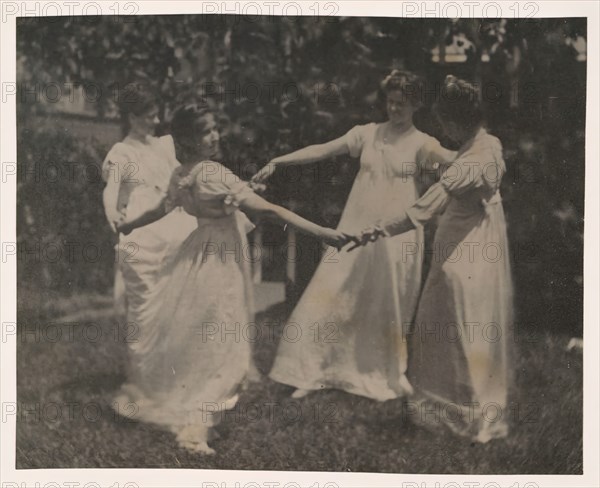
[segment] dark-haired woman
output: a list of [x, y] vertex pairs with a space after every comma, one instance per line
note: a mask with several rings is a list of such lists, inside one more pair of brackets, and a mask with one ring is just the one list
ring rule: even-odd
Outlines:
[[[126, 218], [133, 219], [155, 206], [166, 194], [171, 174], [179, 166], [171, 136], [153, 137], [158, 120], [157, 95], [144, 83], [130, 83], [119, 93], [121, 109], [128, 132], [123, 141], [116, 144], [111, 148], [102, 165], [103, 175], [106, 185], [103, 195], [104, 208], [108, 220], [115, 231], [117, 222]], [[179, 209], [150, 224], [137, 228], [128, 235], [120, 233], [117, 247], [118, 269], [115, 283], [116, 288], [122, 277], [127, 305], [127, 329], [125, 333], [129, 339], [129, 369], [126, 383], [115, 401], [119, 411], [127, 408], [127, 391], [135, 388], [141, 365], [152, 351], [146, 342], [148, 328], [160, 305], [157, 296], [162, 275], [161, 270], [174, 255], [181, 244], [195, 227], [195, 219]]]
[[[384, 241], [359, 253], [341, 253], [331, 262], [322, 262], [293, 312], [284, 331], [270, 377], [276, 381], [296, 387], [293, 397], [299, 398], [314, 390], [333, 388], [381, 401], [397, 398], [411, 392], [411, 387], [405, 376], [407, 361], [406, 343], [403, 330], [413, 318], [420, 289], [424, 238], [421, 228], [404, 235]], [[413, 123], [413, 114], [422, 104], [419, 78], [410, 73], [395, 70], [381, 83], [386, 99], [388, 122], [356, 126], [343, 136], [327, 143], [310, 146], [274, 159], [254, 177], [263, 181], [276, 167], [313, 162], [344, 154], [360, 158], [360, 167], [337, 229], [354, 234], [382, 215], [395, 215], [411, 205], [418, 197], [419, 177], [452, 160], [455, 153], [442, 148], [436, 139], [418, 130]]]
[[419, 407], [412, 417], [418, 422], [434, 427], [446, 425], [459, 434], [484, 442], [507, 435], [507, 392], [509, 381], [508, 349], [512, 327], [512, 286], [505, 219], [499, 188], [502, 177], [506, 170], [500, 141], [483, 129], [477, 91], [468, 83], [450, 76], [446, 80], [440, 101], [434, 107], [446, 136], [460, 148], [456, 159], [446, 170], [438, 182], [396, 219], [388, 220], [362, 234], [362, 242], [366, 243], [382, 236], [397, 236], [418, 228], [440, 214], [433, 248], [439, 253], [432, 263], [418, 307], [409, 355], [409, 376], [416, 391], [415, 399]]
[[340, 248], [348, 240], [341, 232], [316, 225], [281, 207], [266, 202], [225, 166], [212, 160], [219, 155], [219, 134], [212, 113], [202, 106], [192, 105], [180, 109], [173, 115], [172, 128], [178, 158], [182, 165], [173, 172], [167, 197], [153, 209], [134, 219], [125, 219], [118, 224], [123, 232], [160, 218], [178, 206], [197, 219], [197, 227], [183, 243], [171, 266], [164, 270], [167, 277], [160, 295], [157, 299], [160, 309], [150, 325], [145, 342], [151, 353], [147, 357], [137, 382], [138, 390], [132, 400], [139, 408], [135, 418], [167, 427], [173, 431], [182, 447], [205, 453], [215, 452], [207, 445], [209, 430], [218, 420], [220, 412], [233, 408], [237, 400], [236, 390], [251, 370], [251, 343], [258, 332], [253, 322], [253, 304], [246, 233], [254, 227], [245, 214], [271, 219], [288, 224], [333, 246]]

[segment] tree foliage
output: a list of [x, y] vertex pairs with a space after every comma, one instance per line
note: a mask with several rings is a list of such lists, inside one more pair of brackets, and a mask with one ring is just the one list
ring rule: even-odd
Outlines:
[[[480, 84], [491, 131], [502, 139], [509, 171], [503, 188], [513, 250], [530, 254], [512, 256], [523, 310], [530, 299], [539, 302], [538, 311], [581, 301], [584, 167], [585, 67], [586, 19], [485, 19], [304, 18], [183, 15], [166, 16], [23, 18], [18, 21], [19, 165], [45, 165], [53, 161], [100, 162], [108, 149], [106, 140], [93, 145], [68, 137], [57, 122], [55, 129], [33, 127], [34, 114], [53, 113], [59, 105], [26, 94], [49, 85], [94, 87], [95, 99], [86, 105], [99, 120], [116, 117], [120, 87], [142, 75], [153, 82], [161, 93], [165, 120], [177, 104], [191, 97], [208, 98], [219, 110], [226, 159], [246, 176], [278, 154], [339, 136], [356, 124], [385, 119], [378, 88], [380, 80], [392, 67], [413, 70], [425, 76], [433, 100], [436, 85], [450, 72]], [[100, 205], [101, 181], [59, 182], [54, 188], [21, 176], [19, 190], [19, 243], [23, 246], [54, 239], [104, 242], [108, 233]], [[336, 225], [357, 168], [357, 162], [342, 157], [333, 165], [305, 168], [299, 173], [274, 176], [268, 197], [292, 207], [315, 222]], [[109, 286], [113, 266], [75, 263], [19, 265], [29, 282], [44, 276], [44, 285], [69, 290]], [[426, 108], [416, 117], [419, 128], [438, 135]], [[568, 327], [577, 327], [579, 322], [571, 309]], [[303, 279], [308, 279], [314, 266], [305, 262]]]

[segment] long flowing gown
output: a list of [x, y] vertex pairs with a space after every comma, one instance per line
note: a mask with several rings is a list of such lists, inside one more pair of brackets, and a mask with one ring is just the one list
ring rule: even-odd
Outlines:
[[[440, 214], [433, 247], [434, 255], [417, 311], [414, 332], [410, 338], [409, 378], [416, 390], [413, 419], [426, 426], [435, 427], [445, 425], [455, 432], [482, 442], [507, 435], [507, 392], [510, 374], [508, 357], [512, 331], [512, 284], [506, 226], [499, 186], [506, 169], [499, 140], [482, 129], [460, 152], [456, 161], [444, 172], [439, 183], [434, 184], [405, 214], [418, 227]], [[385, 228], [393, 230], [394, 224], [388, 223]]]
[[[195, 227], [195, 219], [180, 209], [175, 209], [160, 220], [135, 230], [126, 236], [120, 233], [117, 247], [118, 271], [115, 281], [116, 289], [122, 278], [126, 302], [127, 326], [123, 327], [122, 336], [129, 348], [128, 383], [135, 382], [140, 364], [147, 354], [153, 353], [140, 347], [139, 338], [151, 324], [160, 306], [157, 296], [161, 287], [160, 282], [164, 277], [163, 269], [175, 255], [179, 247]], [[107, 217], [114, 215], [115, 211], [124, 213], [129, 217], [134, 217], [153, 207], [166, 194], [172, 172], [180, 166], [175, 155], [175, 150], [171, 136], [158, 137], [148, 137], [145, 143], [128, 138], [114, 145], [103, 162], [103, 176], [107, 184], [105, 192], [118, 192], [117, 209], [106, 208]]]
[[[420, 289], [423, 251], [423, 230], [418, 229], [390, 239], [383, 239], [357, 252], [336, 253], [330, 248], [285, 326], [270, 376], [273, 380], [307, 390], [334, 388], [382, 401], [402, 396], [410, 389], [405, 376], [407, 365], [407, 348], [403, 328], [412, 321]], [[416, 179], [422, 171], [434, 169], [435, 164], [451, 161], [454, 154], [441, 148], [437, 140], [413, 127], [392, 144], [384, 144], [380, 124], [373, 123], [352, 128], [345, 136], [349, 154], [360, 159], [360, 167], [337, 229], [356, 234], [382, 216], [393, 216], [409, 207], [419, 197]]]
[[180, 441], [205, 441], [207, 429], [218, 421], [220, 412], [234, 407], [237, 400], [236, 389], [252, 369], [250, 344], [253, 336], [253, 303], [250, 264], [244, 255], [248, 245], [246, 234], [254, 227], [238, 208], [239, 202], [252, 189], [223, 166], [213, 161], [201, 161], [190, 171], [182, 167], [176, 169], [171, 179], [167, 202], [168, 210], [179, 206], [196, 218], [197, 227], [182, 244], [174, 259], [163, 271], [165, 279], [162, 283], [158, 312], [140, 336], [138, 348], [144, 352], [135, 383], [124, 400], [134, 403], [138, 408], [134, 418], [163, 426], [177, 434]]

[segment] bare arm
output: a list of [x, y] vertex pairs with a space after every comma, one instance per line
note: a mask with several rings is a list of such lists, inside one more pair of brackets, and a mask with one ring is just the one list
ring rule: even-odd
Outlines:
[[103, 193], [103, 204], [106, 217], [113, 231], [118, 232], [114, 223], [121, 219], [122, 215], [118, 209], [119, 183], [110, 179], [109, 179]]
[[329, 245], [339, 248], [343, 246], [348, 240], [342, 232], [320, 226], [303, 218], [291, 211], [280, 206], [271, 203], [256, 194], [250, 194], [239, 202], [240, 209], [252, 217], [261, 217], [278, 222], [288, 224], [309, 235], [313, 236], [322, 240]]
[[420, 193], [422, 193], [437, 181], [438, 181], [441, 175], [454, 160], [456, 158], [457, 152], [445, 149], [436, 139], [432, 138], [417, 152], [417, 162], [420, 169], [420, 176], [419, 180], [420, 186]]
[[127, 173], [123, 169], [128, 165], [127, 161], [131, 161], [134, 159], [131, 154], [127, 154], [123, 144], [117, 143], [109, 152], [102, 164], [102, 177], [106, 184], [102, 194], [104, 208], [106, 217], [113, 231], [117, 232], [115, 223], [123, 218], [124, 203], [128, 198], [128, 194], [131, 190], [130, 184], [128, 178], [122, 176]]
[[135, 217], [136, 218], [127, 219], [127, 217], [121, 217], [116, 224], [116, 229], [123, 234], [128, 234], [135, 229], [152, 223], [162, 218], [167, 214], [166, 207], [166, 195], [152, 207], [148, 208], [145, 212]]
[[334, 140], [321, 144], [311, 145], [288, 154], [274, 158], [271, 162], [278, 165], [295, 164], [304, 164], [322, 160], [344, 154], [348, 152], [345, 135]]
[[345, 135], [323, 144], [311, 145], [288, 154], [277, 157], [273, 159], [252, 178], [252, 181], [257, 182], [263, 181], [271, 175], [275, 170], [276, 166], [283, 166], [291, 164], [306, 164], [330, 158], [344, 154], [348, 154], [348, 148]]
[[349, 240], [353, 241], [354, 245], [346, 250], [351, 251], [370, 242], [374, 242], [380, 237], [388, 237], [398, 235], [417, 228], [413, 222], [408, 216], [405, 211], [400, 217], [382, 222], [375, 225], [362, 231], [361, 235], [352, 236], [348, 236]]
[[169, 196], [173, 197], [176, 192], [174, 186], [178, 180], [179, 168], [178, 168], [173, 171], [169, 184], [169, 188], [165, 194], [152, 206], [146, 209], [143, 213], [136, 216], [127, 217], [123, 216], [117, 224], [118, 231], [126, 234], [130, 233], [134, 229], [148, 225], [164, 217], [170, 210], [176, 206], [173, 201], [169, 201]]

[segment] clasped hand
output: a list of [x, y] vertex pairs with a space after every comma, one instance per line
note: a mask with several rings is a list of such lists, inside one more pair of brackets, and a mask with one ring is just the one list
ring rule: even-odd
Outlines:
[[363, 230], [360, 235], [347, 235], [348, 239], [347, 243], [348, 242], [352, 242], [355, 244], [348, 248], [347, 253], [359, 247], [364, 246], [370, 242], [374, 242], [380, 237], [386, 235], [383, 229], [378, 225], [374, 225], [376, 226], [369, 227]]
[[324, 242], [329, 245], [335, 247], [340, 251], [347, 243], [353, 243], [353, 245], [346, 250], [348, 252], [360, 247], [364, 246], [370, 242], [375, 242], [380, 237], [386, 235], [382, 228], [378, 226], [375, 226], [364, 229], [359, 235], [350, 234], [336, 230], [330, 229], [323, 237]]
[[[375, 242], [379, 237], [387, 235], [379, 225], [376, 225], [363, 230], [360, 235], [356, 235], [350, 234], [336, 230], [329, 229], [321, 235], [322, 240], [329, 246], [336, 247], [339, 252], [346, 244], [351, 242], [354, 244], [346, 250], [349, 252], [370, 242]], [[265, 182], [274, 172], [277, 166], [275, 162], [270, 162], [253, 176], [248, 184], [254, 191], [263, 192], [266, 187]]]

